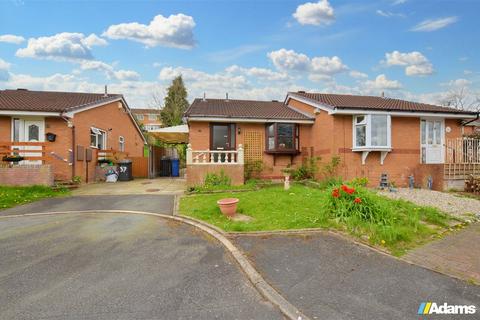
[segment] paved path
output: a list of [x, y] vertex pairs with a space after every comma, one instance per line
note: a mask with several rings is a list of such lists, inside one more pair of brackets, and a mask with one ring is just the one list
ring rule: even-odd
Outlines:
[[174, 195], [101, 195], [99, 196], [78, 196], [70, 197], [50, 198], [0, 211], [0, 215], [8, 215], [45, 212], [75, 211], [90, 210], [120, 210], [141, 211], [168, 214], [172, 214], [174, 206]]
[[473, 281], [480, 285], [480, 223], [476, 223], [466, 227], [465, 229], [457, 231], [441, 239], [415, 249], [407, 253], [404, 258], [416, 264], [430, 268], [446, 274], [461, 278], [467, 281]]
[[186, 189], [186, 180], [181, 178], [157, 178], [155, 179], [135, 179], [131, 181], [112, 183], [94, 183], [83, 185], [71, 193], [74, 195], [114, 195], [137, 194], [150, 194], [154, 195], [171, 194], [183, 194]]
[[127, 214], [64, 214], [55, 216], [13, 217], [0, 219], [0, 319], [199, 319], [283, 319], [278, 310], [261, 298], [219, 243], [208, 238], [191, 227], [151, 216]]
[[475, 305], [480, 310], [480, 287], [433, 272], [398, 260], [376, 252], [368, 248], [349, 242], [338, 236], [327, 233], [318, 233], [308, 236], [237, 236], [234, 242], [243, 249], [266, 280], [298, 308], [312, 319], [418, 319], [417, 311], [421, 302], [430, 301], [441, 303]]

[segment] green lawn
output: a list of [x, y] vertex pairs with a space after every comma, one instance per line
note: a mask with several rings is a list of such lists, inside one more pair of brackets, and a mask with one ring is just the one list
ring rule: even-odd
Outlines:
[[66, 195], [70, 192], [66, 189], [54, 190], [50, 187], [40, 186], [18, 187], [4, 186], [0, 186], [0, 210], [31, 202], [46, 198]]
[[[238, 193], [224, 193], [195, 195], [182, 198], [180, 205], [181, 214], [206, 221], [226, 231], [256, 231], [279, 230], [310, 228], [329, 228], [347, 232], [370, 244], [384, 247], [394, 254], [400, 255], [407, 249], [427, 241], [446, 230], [450, 218], [446, 215], [433, 208], [421, 207], [405, 201], [388, 199], [378, 195], [372, 191], [358, 187], [356, 193], [364, 199], [362, 205], [364, 209], [358, 215], [350, 214], [356, 204], [349, 205], [347, 209], [338, 206], [333, 209], [329, 204], [332, 200], [331, 189], [320, 189], [312, 188], [301, 185], [293, 185], [289, 191], [284, 191], [282, 187], [276, 186], [268, 187], [260, 190]], [[253, 217], [251, 222], [236, 222], [228, 219], [222, 215], [216, 204], [216, 200], [227, 197], [235, 197], [240, 199], [237, 212]], [[365, 217], [373, 211], [378, 215], [373, 218]]]

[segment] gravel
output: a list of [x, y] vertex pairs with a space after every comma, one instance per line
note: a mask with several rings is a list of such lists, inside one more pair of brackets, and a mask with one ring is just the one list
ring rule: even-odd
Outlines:
[[471, 220], [473, 214], [478, 220], [480, 217], [480, 201], [475, 199], [458, 196], [453, 194], [425, 189], [417, 189], [399, 188], [397, 192], [381, 191], [379, 193], [385, 196], [395, 199], [403, 199], [422, 206], [428, 206], [435, 207], [446, 213], [448, 213], [454, 216], [462, 219]]

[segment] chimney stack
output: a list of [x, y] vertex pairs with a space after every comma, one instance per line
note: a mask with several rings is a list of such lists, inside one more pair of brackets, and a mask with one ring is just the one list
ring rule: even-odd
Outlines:
[[385, 95], [383, 90], [381, 93], [381, 97], [384, 98], [385, 98]]
[[108, 97], [108, 89], [106, 84], [104, 87], [104, 97]]
[[226, 94], [226, 101], [229, 101], [228, 92]]
[[203, 100], [201, 101], [205, 102], [206, 100], [206, 93], [204, 92], [203, 96]]

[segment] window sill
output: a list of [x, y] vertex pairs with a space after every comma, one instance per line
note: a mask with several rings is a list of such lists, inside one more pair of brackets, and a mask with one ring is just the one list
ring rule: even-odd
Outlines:
[[352, 151], [355, 152], [370, 152], [379, 151], [388, 152], [392, 151], [392, 148], [390, 147], [377, 147], [371, 146], [373, 147], [358, 147], [352, 148]]
[[265, 153], [268, 154], [280, 154], [295, 155], [300, 154], [300, 151], [296, 150], [266, 150]]

